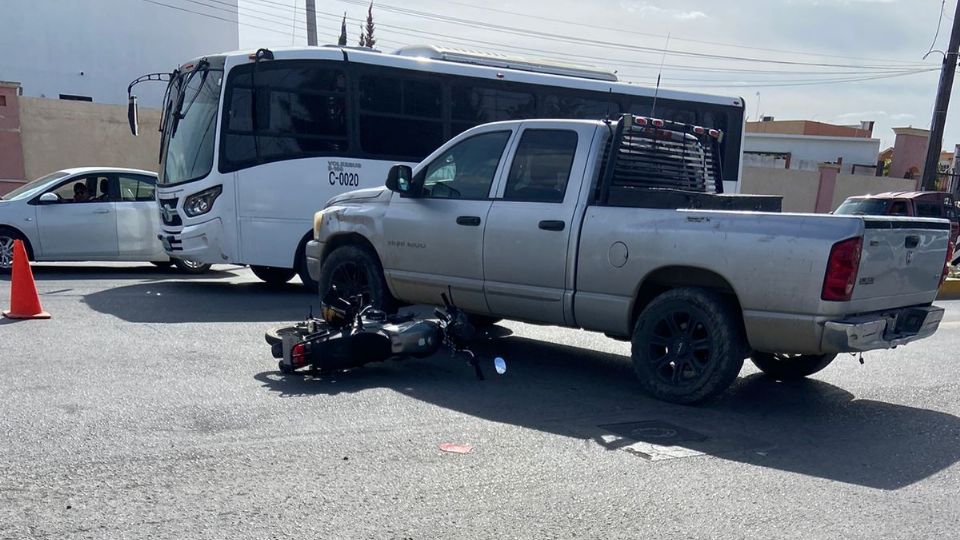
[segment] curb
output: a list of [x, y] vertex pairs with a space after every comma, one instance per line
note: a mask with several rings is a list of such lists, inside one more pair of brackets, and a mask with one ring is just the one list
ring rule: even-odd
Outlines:
[[960, 299], [960, 279], [952, 278], [948, 278], [939, 289], [937, 299], [942, 300], [951, 300]]

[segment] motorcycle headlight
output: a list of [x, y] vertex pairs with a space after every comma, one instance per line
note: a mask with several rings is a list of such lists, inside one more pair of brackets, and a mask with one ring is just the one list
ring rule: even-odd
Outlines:
[[190, 196], [185, 199], [184, 204], [184, 213], [189, 217], [196, 217], [207, 213], [211, 210], [215, 200], [222, 192], [222, 186], [218, 185]]

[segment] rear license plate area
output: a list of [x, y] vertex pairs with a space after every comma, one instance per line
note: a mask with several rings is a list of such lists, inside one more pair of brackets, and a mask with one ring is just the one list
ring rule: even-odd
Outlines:
[[927, 310], [917, 309], [907, 309], [899, 314], [894, 330], [894, 334], [915, 334], [919, 332], [925, 321], [927, 314]]

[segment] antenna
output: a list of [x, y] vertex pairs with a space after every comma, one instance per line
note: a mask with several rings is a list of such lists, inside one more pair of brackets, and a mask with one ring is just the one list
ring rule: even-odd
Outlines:
[[661, 81], [661, 77], [669, 44], [670, 37], [670, 33], [668, 33], [665, 46], [662, 57], [660, 66], [658, 71], [658, 75], [656, 84], [655, 93], [652, 104], [650, 116], [653, 117], [655, 116], [655, 109], [660, 85]]

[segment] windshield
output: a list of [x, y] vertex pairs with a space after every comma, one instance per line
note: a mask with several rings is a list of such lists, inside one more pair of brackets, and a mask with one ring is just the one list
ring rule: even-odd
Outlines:
[[32, 181], [9, 192], [0, 198], [3, 200], [11, 200], [23, 198], [28, 198], [41, 191], [45, 188], [47, 184], [68, 176], [67, 172], [58, 171], [41, 177]]
[[853, 199], [846, 201], [839, 206], [834, 213], [842, 215], [885, 215], [890, 201], [882, 199]]
[[222, 76], [222, 70], [210, 68], [209, 63], [201, 62], [194, 70], [181, 72], [171, 81], [164, 109], [161, 169], [158, 184], [172, 185], [202, 178], [211, 171], [214, 158], [214, 142]]

